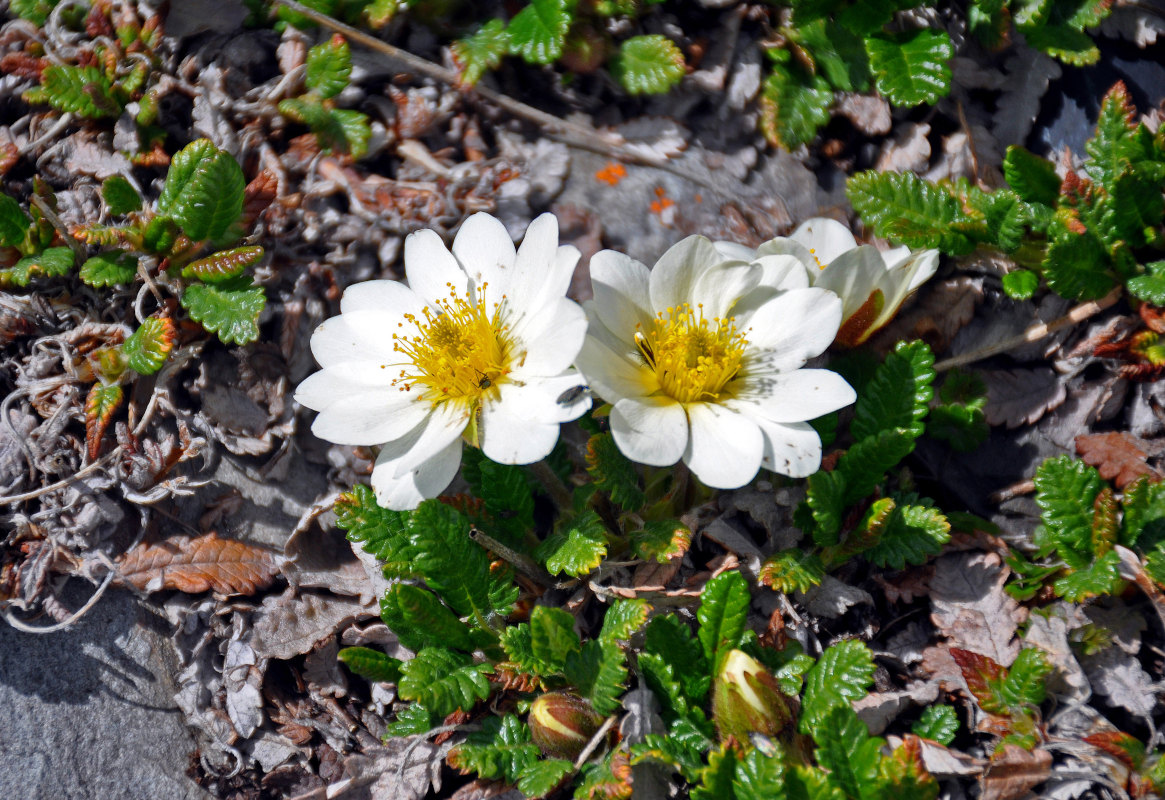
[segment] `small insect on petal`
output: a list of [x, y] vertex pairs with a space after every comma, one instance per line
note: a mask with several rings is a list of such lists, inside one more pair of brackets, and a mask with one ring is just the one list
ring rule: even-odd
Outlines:
[[562, 392], [557, 399], [557, 404], [564, 406], [568, 406], [573, 404], [590, 392], [588, 385], [579, 385], [570, 388]]

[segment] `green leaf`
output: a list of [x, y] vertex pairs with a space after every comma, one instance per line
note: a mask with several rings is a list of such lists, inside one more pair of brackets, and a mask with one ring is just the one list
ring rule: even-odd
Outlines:
[[471, 656], [436, 647], [428, 647], [417, 652], [414, 658], [402, 664], [398, 692], [402, 699], [415, 701], [423, 705], [432, 715], [443, 717], [458, 710], [469, 711], [480, 701], [489, 698], [490, 688], [485, 676], [492, 670], [488, 664], [474, 664]]
[[1080, 569], [1090, 564], [1093, 558], [1091, 541], [1094, 503], [1104, 484], [1095, 468], [1066, 456], [1047, 460], [1037, 469], [1034, 481], [1036, 491], [1035, 500], [1042, 512], [1041, 519], [1051, 538], [1056, 544], [1059, 554], [1072, 569]]
[[950, 62], [954, 54], [954, 49], [947, 33], [940, 30], [918, 29], [893, 33], [878, 33], [866, 38], [866, 46], [878, 90], [893, 104], [900, 107], [908, 107], [923, 104], [932, 104], [949, 93], [951, 82]]
[[246, 246], [217, 252], [189, 263], [182, 270], [182, 277], [189, 279], [195, 278], [207, 283], [220, 284], [234, 278], [261, 261], [265, 250], [259, 246]]
[[915, 439], [913, 431], [900, 428], [878, 432], [875, 436], [858, 440], [839, 460], [835, 471], [844, 477], [845, 491], [843, 498], [843, 506], [848, 506], [870, 495], [884, 478], [885, 474], [913, 451]]
[[677, 768], [690, 783], [696, 781], [704, 765], [704, 754], [715, 744], [687, 719], [678, 719], [672, 724], [668, 734], [647, 734], [641, 743], [632, 746], [632, 762], [636, 764], [646, 761], [658, 762]]
[[1010, 6], [1016, 27], [1022, 30], [1026, 30], [1046, 23], [1052, 10], [1055, 0], [1012, 0]]
[[0, 270], [0, 287], [10, 284], [25, 288], [33, 279], [40, 277], [59, 276], [67, 274], [72, 268], [74, 260], [73, 251], [68, 247], [52, 247], [40, 253], [21, 258], [16, 264], [9, 268]]
[[347, 537], [350, 541], [362, 544], [364, 550], [382, 561], [386, 561], [386, 555], [396, 548], [396, 542], [405, 538], [408, 512], [392, 511], [379, 506], [376, 502], [374, 493], [368, 485], [358, 483], [351, 491], [343, 493], [335, 502], [336, 526], [348, 532]]
[[1037, 273], [1024, 269], [1017, 269], [1003, 275], [1002, 280], [1003, 288], [1008, 297], [1018, 300], [1027, 300], [1031, 298], [1039, 287], [1040, 279]]
[[335, 33], [329, 40], [312, 47], [307, 54], [304, 82], [305, 86], [325, 99], [336, 96], [348, 86], [351, 74], [351, 58], [349, 45], [341, 35]]
[[22, 243], [31, 224], [31, 219], [26, 215], [17, 201], [6, 194], [0, 193], [0, 246], [7, 247], [15, 247]]
[[126, 284], [132, 282], [137, 275], [138, 256], [131, 253], [119, 249], [99, 254], [86, 260], [80, 270], [79, 275], [83, 282], [96, 288], [100, 288], [117, 284]]
[[33, 23], [38, 27], [43, 26], [52, 10], [60, 0], [11, 0], [9, 6], [11, 11], [24, 19]]
[[551, 574], [566, 574], [574, 578], [589, 573], [598, 567], [607, 552], [607, 543], [604, 524], [596, 512], [589, 510], [570, 522], [565, 532], [559, 531], [547, 538], [535, 551], [535, 557], [543, 561]]
[[127, 366], [142, 375], [149, 375], [155, 373], [162, 367], [176, 343], [177, 331], [172, 320], [166, 317], [149, 317], [141, 325], [120, 347]]
[[41, 73], [41, 84], [44, 97], [51, 106], [61, 111], [92, 119], [119, 116], [123, 107], [113, 96], [113, 86], [102, 70], [95, 66], [80, 67], [68, 64], [48, 64]]
[[607, 609], [599, 636], [600, 641], [613, 643], [628, 640], [641, 628], [646, 624], [651, 607], [646, 600], [638, 599], [618, 599]]
[[592, 436], [588, 439], [586, 454], [587, 470], [593, 479], [597, 489], [609, 496], [612, 501], [627, 511], [635, 511], [641, 508], [644, 502], [644, 495], [639, 485], [639, 477], [635, 465], [620, 452], [610, 432]]
[[1141, 477], [1126, 486], [1122, 502], [1123, 512], [1120, 541], [1127, 546], [1139, 545], [1144, 550], [1155, 547], [1165, 539], [1165, 483], [1151, 482], [1145, 477]]
[[504, 27], [502, 20], [495, 18], [489, 20], [473, 34], [454, 42], [451, 47], [455, 62], [461, 72], [461, 84], [468, 86], [474, 86], [487, 71], [495, 69], [511, 48], [510, 38]]
[[558, 59], [562, 52], [566, 33], [573, 18], [575, 0], [530, 0], [529, 5], [512, 18], [507, 28], [511, 50], [514, 54], [521, 55], [526, 62], [534, 64], [548, 64]]
[[800, 723], [801, 733], [811, 734], [822, 724], [830, 711], [865, 696], [873, 681], [875, 667], [870, 650], [861, 641], [847, 640], [829, 647], [806, 675]]
[[432, 593], [419, 587], [405, 583], [395, 583], [386, 593], [393, 596], [392, 600], [402, 620], [412, 631], [423, 631], [425, 640], [431, 644], [471, 652], [476, 648], [470, 633], [470, 629]]
[[810, 732], [817, 744], [816, 759], [819, 764], [830, 772], [830, 779], [843, 790], [848, 797], [861, 798], [870, 794], [870, 788], [877, 782], [881, 748], [886, 744], [882, 738], [871, 737], [865, 723], [861, 720], [849, 705], [840, 705], [831, 709], [820, 725], [815, 726]]
[[697, 635], [701, 644], [705, 661], [711, 668], [712, 673], [716, 672], [722, 656], [739, 645], [745, 629], [750, 598], [747, 582], [739, 572], [731, 571], [722, 573], [708, 581], [701, 594], [701, 604], [697, 612], [697, 618], [700, 626]]
[[792, 548], [773, 554], [762, 564], [758, 577], [758, 581], [776, 591], [788, 594], [796, 591], [805, 592], [814, 586], [820, 585], [825, 575], [825, 566], [817, 554], [797, 548]]
[[610, 71], [627, 92], [632, 95], [665, 93], [680, 82], [685, 73], [685, 60], [682, 52], [671, 39], [659, 34], [632, 36], [621, 43], [619, 52], [614, 56], [610, 64]]
[[387, 726], [387, 736], [404, 737], [428, 732], [432, 727], [432, 721], [429, 711], [422, 705], [418, 703], [412, 703], [397, 712], [397, 719]]
[[698, 785], [693, 787], [690, 794], [691, 800], [723, 800], [732, 796], [732, 787], [736, 763], [736, 752], [729, 742], [723, 742], [708, 754], [708, 763], [700, 772]]
[[259, 337], [258, 318], [265, 305], [266, 299], [262, 288], [254, 287], [249, 276], [238, 276], [217, 284], [192, 284], [186, 288], [181, 298], [181, 304], [195, 321], [199, 322], [207, 331], [215, 333], [221, 341], [227, 344], [248, 344]]
[[91, 459], [96, 460], [99, 454], [102, 437], [114, 413], [124, 398], [124, 392], [121, 384], [117, 383], [106, 384], [98, 382], [90, 389], [85, 402], [85, 419], [87, 448]]
[[1126, 288], [1134, 297], [1157, 306], [1165, 306], [1165, 260], [1148, 263], [1145, 267], [1146, 273], [1132, 278], [1127, 281]]
[[126, 178], [120, 175], [113, 175], [105, 180], [102, 185], [102, 196], [111, 215], [124, 215], [139, 210], [142, 205], [142, 200], [136, 189], [132, 186]]
[[372, 134], [367, 115], [359, 111], [347, 109], [329, 109], [324, 125], [320, 129], [313, 128], [313, 132], [317, 135], [322, 150], [327, 153], [334, 152], [347, 153], [357, 161], [367, 153]]
[[543, 798], [560, 785], [566, 777], [573, 773], [574, 767], [572, 762], [561, 759], [545, 759], [528, 764], [520, 772], [517, 783], [518, 790], [527, 798]]
[[486, 511], [494, 520], [486, 529], [504, 543], [521, 550], [525, 549], [525, 536], [534, 526], [534, 496], [524, 468], [520, 466], [500, 464], [488, 459], [478, 451], [472, 451], [472, 456], [468, 451], [463, 459], [463, 474], [476, 496], [484, 501]]
[[794, 38], [813, 59], [815, 71], [824, 76], [831, 86], [840, 91], [864, 91], [869, 87], [870, 79], [869, 61], [862, 38], [831, 20], [820, 19], [806, 25], [799, 25], [789, 30], [789, 35]]
[[1135, 136], [1137, 125], [1135, 121], [1136, 110], [1123, 83], [1118, 83], [1102, 98], [1095, 134], [1084, 146], [1091, 159], [1087, 167], [1090, 176], [1110, 192], [1115, 181], [1141, 154]]
[[574, 630], [574, 617], [564, 609], [546, 606], [536, 606], [531, 613], [530, 620], [531, 642], [532, 654], [542, 666], [538, 671], [543, 674], [561, 671], [565, 665], [568, 653], [581, 647], [578, 635]]
[[1057, 203], [1061, 180], [1056, 174], [1054, 164], [1047, 159], [1039, 157], [1020, 145], [1009, 145], [1002, 165], [1005, 178], [1012, 189], [1025, 201], [1039, 203], [1053, 208]]
[[480, 778], [488, 780], [500, 780], [515, 784], [524, 770], [538, 761], [540, 754], [537, 746], [532, 743], [530, 731], [515, 715], [508, 714], [501, 718], [487, 717], [482, 724], [482, 730], [470, 733], [464, 742], [449, 753], [448, 759], [451, 766], [465, 772], [476, 772]]
[[661, 563], [666, 563], [673, 558], [688, 551], [691, 539], [691, 531], [677, 520], [671, 519], [647, 520], [641, 530], [631, 532], [630, 537], [632, 548], [636, 557]]
[[1053, 240], [1047, 252], [1043, 266], [1048, 287], [1063, 297], [1075, 300], [1099, 299], [1114, 286], [1114, 279], [1109, 269], [1111, 261], [1103, 243], [1090, 231], [1079, 233], [1061, 231]]
[[770, 755], [763, 752], [758, 748], [751, 748], [737, 764], [732, 783], [732, 797], [736, 800], [785, 800], [785, 767], [782, 749], [776, 744], [776, 752]]
[[1089, 35], [1065, 25], [1049, 25], [1027, 30], [1024, 35], [1027, 45], [1073, 66], [1085, 66], [1094, 64], [1100, 59], [1100, 51]]
[[163, 255], [168, 255], [179, 239], [181, 232], [176, 222], [168, 216], [155, 216], [147, 222], [142, 233], [142, 247], [148, 252]]
[[1147, 553], [1144, 559], [1143, 564], [1145, 571], [1151, 579], [1159, 585], [1165, 586], [1165, 543], [1158, 543], [1151, 551]]
[[620, 706], [619, 698], [624, 693], [627, 674], [624, 664], [625, 656], [621, 648], [612, 641], [589, 640], [579, 649], [567, 654], [564, 671], [566, 678], [577, 690], [600, 714], [607, 715], [614, 713]]
[[829, 776], [821, 770], [816, 768], [798, 765], [792, 765], [786, 774], [786, 793], [785, 797], [789, 800], [846, 800], [846, 794], [831, 781]]
[[953, 450], [960, 452], [969, 452], [975, 450], [988, 438], [990, 431], [982, 408], [957, 404], [945, 404], [931, 408], [926, 430], [927, 434], [935, 439], [947, 442]]
[[800, 695], [803, 687], [803, 677], [816, 663], [812, 657], [803, 653], [798, 653], [792, 657], [774, 673], [781, 691], [792, 698]]
[[963, 255], [972, 251], [979, 237], [971, 235], [968, 229], [973, 221], [963, 212], [957, 199], [946, 187], [925, 181], [910, 171], [902, 173], [867, 171], [852, 176], [847, 182], [847, 194], [857, 212], [866, 224], [872, 225], [878, 235], [905, 243], [914, 249], [937, 248], [950, 255]]
[[873, 437], [884, 431], [896, 429], [907, 429], [915, 436], [921, 435], [929, 404], [933, 397], [934, 357], [928, 346], [921, 339], [909, 342], [900, 342], [878, 369], [855, 404], [851, 433], [855, 440]]
[[831, 472], [819, 471], [809, 477], [807, 483], [806, 501], [803, 507], [809, 509], [808, 522], [812, 523], [808, 530], [818, 546], [831, 546], [837, 544], [844, 516], [848, 509], [847, 497], [848, 489], [845, 477], [836, 470]]
[[938, 555], [949, 540], [950, 524], [939, 509], [925, 506], [896, 504], [882, 528], [877, 543], [863, 553], [864, 557], [877, 566], [901, 569], [908, 564], [923, 564], [932, 556]]
[[401, 673], [401, 660], [391, 657], [380, 651], [365, 647], [346, 647], [339, 650], [338, 657], [352, 672], [372, 682], [383, 682], [394, 683], [399, 680]]
[[1046, 680], [1053, 668], [1044, 651], [1037, 647], [1030, 647], [1022, 650], [1009, 668], [1000, 688], [1000, 696], [1009, 709], [1019, 709], [1026, 705], [1039, 706], [1046, 697]]
[[761, 132], [770, 143], [788, 150], [792, 150], [813, 140], [818, 130], [829, 122], [830, 116], [829, 110], [833, 102], [833, 90], [823, 76], [808, 73], [797, 65], [776, 63], [763, 85], [760, 101], [761, 118], [760, 125]]
[[670, 666], [685, 699], [697, 704], [701, 704], [711, 684], [711, 672], [709, 663], [704, 656], [701, 643], [693, 635], [687, 624], [674, 614], [662, 614], [652, 618], [647, 626], [644, 644], [644, 653], [657, 655], [662, 663]]
[[1063, 577], [1056, 580], [1053, 586], [1056, 595], [1072, 602], [1079, 603], [1093, 597], [1116, 594], [1123, 585], [1119, 568], [1119, 556], [1115, 550], [1110, 550], [1086, 567], [1075, 570]]
[[942, 704], [927, 706], [910, 730], [917, 736], [939, 742], [944, 745], [949, 745], [954, 738], [959, 728], [959, 722], [957, 713], [953, 707]]
[[192, 240], [218, 240], [241, 218], [243, 207], [245, 180], [241, 168], [230, 154], [218, 148], [207, 139], [199, 139], [186, 146], [173, 156], [168, 173], [156, 206], [157, 214], [172, 217]]

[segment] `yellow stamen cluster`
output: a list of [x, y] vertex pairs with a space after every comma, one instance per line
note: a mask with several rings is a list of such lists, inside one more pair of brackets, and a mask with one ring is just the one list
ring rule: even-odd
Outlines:
[[819, 270], [824, 270], [828, 264], [822, 262], [816, 255], [817, 252], [815, 248], [809, 248], [809, 252]]
[[663, 392], [680, 403], [715, 401], [740, 370], [747, 344], [745, 335], [737, 331], [733, 318], [704, 318], [702, 306], [693, 308], [686, 304], [659, 313], [647, 331], [636, 331], [635, 338], [637, 348], [647, 364], [656, 374]]
[[462, 296], [449, 284], [449, 297], [437, 302], [438, 310], [426, 307], [420, 317], [406, 313], [405, 320], [416, 327], [417, 334], [393, 334], [394, 350], [412, 362], [411, 368], [402, 369], [394, 384], [407, 391], [416, 383], [426, 388], [423, 397], [435, 405], [446, 402], [463, 402], [470, 406], [478, 406], [482, 399], [498, 392], [498, 384], [504, 382], [511, 369], [515, 349], [501, 318], [503, 300], [490, 306], [485, 302], [485, 285], [478, 290], [476, 298]]

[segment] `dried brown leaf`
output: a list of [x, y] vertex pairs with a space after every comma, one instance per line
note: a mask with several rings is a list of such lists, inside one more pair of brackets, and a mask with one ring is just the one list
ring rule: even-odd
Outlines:
[[1018, 626], [1026, 617], [1026, 612], [1002, 589], [1009, 573], [995, 553], [958, 553], [945, 556], [935, 561], [935, 572], [931, 582], [932, 622], [949, 639], [952, 646], [984, 655], [1005, 666], [1010, 665], [1018, 653], [1020, 643], [1014, 638]]
[[1009, 429], [1036, 422], [1048, 411], [1057, 407], [1066, 400], [1066, 388], [1052, 369], [1042, 367], [1034, 369], [985, 370], [978, 373], [986, 383], [988, 396], [984, 411], [987, 422], [992, 425], [1006, 424]]
[[310, 651], [319, 642], [357, 620], [377, 616], [374, 602], [362, 603], [351, 599], [310, 592], [297, 593], [293, 588], [281, 595], [265, 598], [254, 623], [253, 648], [262, 656], [285, 660]]
[[987, 771], [981, 779], [981, 800], [1013, 800], [1024, 796], [1027, 792], [1045, 781], [1050, 776], [1052, 759], [1051, 754], [1044, 750], [1027, 751], [1015, 745], [1009, 744], [993, 756]]
[[1137, 438], [1126, 432], [1108, 432], [1095, 434], [1086, 434], [1075, 437], [1075, 445], [1078, 455], [1087, 463], [1097, 467], [1103, 478], [1114, 481], [1117, 489], [1123, 489], [1139, 477], [1145, 475], [1159, 474], [1145, 462], [1149, 454], [1140, 446], [1141, 442]]
[[272, 551], [237, 541], [220, 539], [214, 531], [196, 538], [174, 537], [157, 544], [139, 546], [128, 552], [119, 560], [118, 571], [122, 581], [140, 590], [149, 592], [170, 589], [193, 593], [211, 590], [222, 595], [239, 594], [250, 595], [271, 584], [280, 568], [276, 555]]

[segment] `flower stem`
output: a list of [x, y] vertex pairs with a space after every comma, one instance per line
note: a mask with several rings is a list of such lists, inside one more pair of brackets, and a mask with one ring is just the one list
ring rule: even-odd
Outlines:
[[555, 505], [560, 512], [567, 511], [573, 506], [572, 495], [568, 488], [550, 467], [545, 460], [528, 465], [530, 470], [548, 492]]

